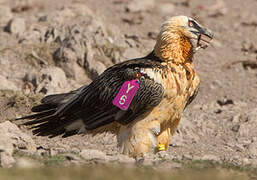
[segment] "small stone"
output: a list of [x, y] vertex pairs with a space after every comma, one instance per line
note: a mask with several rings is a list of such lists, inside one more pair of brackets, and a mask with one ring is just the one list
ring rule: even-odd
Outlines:
[[5, 28], [5, 31], [10, 32], [8, 33], [14, 34], [19, 36], [23, 34], [25, 32], [26, 28], [26, 24], [25, 19], [21, 18], [12, 18], [14, 19], [10, 20]]
[[25, 76], [24, 79], [25, 82], [29, 82], [33, 84], [36, 93], [40, 92], [45, 94], [49, 94], [62, 93], [62, 92], [71, 90], [71, 87], [70, 87], [64, 72], [61, 68], [57, 67], [53, 67], [49, 66], [51, 67], [44, 68], [39, 71], [41, 72], [37, 72], [37, 73], [33, 71], [28, 72]]
[[251, 161], [247, 158], [243, 158], [242, 162], [244, 166], [245, 165], [250, 165], [251, 163]]
[[50, 154], [50, 152], [49, 151], [42, 148], [39, 149], [35, 152], [40, 156], [44, 156], [42, 157], [46, 156], [49, 156]]
[[164, 159], [168, 157], [168, 153], [165, 151], [161, 151], [157, 153], [156, 152], [156, 157], [157, 155], [159, 159]]
[[217, 114], [223, 113], [222, 112], [222, 110], [221, 109], [217, 109], [213, 112]]
[[251, 155], [256, 156], [257, 156], [257, 142], [253, 142], [253, 143], [249, 145], [248, 150]]
[[191, 160], [193, 159], [192, 155], [186, 154], [185, 153], [182, 157], [182, 159]]
[[66, 158], [70, 161], [75, 162], [76, 161], [77, 162], [81, 161], [81, 157], [80, 159], [77, 155], [69, 153], [70, 154], [65, 154]]
[[237, 151], [242, 152], [243, 152], [244, 148], [245, 149], [243, 145], [241, 144], [236, 144], [235, 147]]
[[240, 125], [238, 124], [236, 125], [234, 125], [231, 129], [232, 131], [237, 132], [239, 131], [240, 127]]
[[243, 118], [242, 114], [238, 113], [240, 114], [236, 114], [236, 115], [232, 117], [232, 122], [237, 123], [238, 123], [242, 122]]
[[231, 99], [224, 98], [223, 100], [217, 100], [217, 103], [221, 106], [229, 105], [234, 104], [234, 101]]
[[250, 128], [251, 130], [252, 125], [248, 124], [244, 123], [246, 124], [241, 124], [238, 132], [241, 137], [249, 137], [250, 133]]
[[58, 154], [58, 153], [55, 149], [51, 148], [49, 151], [50, 156], [54, 156]]

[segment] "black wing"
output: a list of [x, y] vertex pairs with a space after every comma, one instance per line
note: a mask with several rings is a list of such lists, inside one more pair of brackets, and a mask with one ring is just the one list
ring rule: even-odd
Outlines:
[[164, 92], [163, 86], [157, 83], [146, 74], [143, 74], [139, 80], [139, 88], [130, 105], [126, 111], [120, 109], [112, 104], [112, 102], [124, 82], [130, 80], [136, 79], [141, 68], [160, 68], [160, 63], [147, 58], [142, 58], [124, 62], [113, 66], [109, 68], [94, 81], [90, 84], [70, 93], [58, 95], [53, 95], [45, 97], [42, 101], [42, 104], [32, 108], [32, 111], [37, 112], [37, 114], [21, 118], [22, 119], [34, 119], [25, 123], [25, 125], [35, 125], [33, 132], [39, 135], [46, 135], [55, 136], [60, 134], [71, 135], [77, 133], [82, 127], [71, 126], [71, 124], [79, 120], [83, 120], [84, 128], [88, 130], [92, 130], [110, 123], [116, 121], [124, 125], [129, 123], [144, 114], [151, 112], [151, 110], [161, 102]]

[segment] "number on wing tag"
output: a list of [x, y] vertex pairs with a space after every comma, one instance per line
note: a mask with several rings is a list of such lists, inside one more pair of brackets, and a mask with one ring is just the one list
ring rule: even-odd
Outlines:
[[125, 81], [121, 87], [118, 93], [114, 99], [113, 102], [113, 104], [123, 110], [127, 110], [131, 103], [139, 87], [139, 85], [138, 80], [132, 80], [130, 81]]

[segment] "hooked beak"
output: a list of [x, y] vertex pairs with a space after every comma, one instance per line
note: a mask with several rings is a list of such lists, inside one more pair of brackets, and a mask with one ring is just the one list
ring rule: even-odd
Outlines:
[[[195, 30], [190, 32], [194, 32], [192, 33], [196, 34], [197, 38], [197, 42], [195, 51], [200, 50], [198, 49], [203, 49], [207, 48], [213, 38], [214, 35], [213, 35], [212, 31], [206, 28], [202, 27], [198, 24], [194, 24], [196, 25], [194, 26]], [[195, 31], [196, 30], [198, 31]]]
[[208, 43], [211, 43], [209, 42], [213, 39], [214, 35], [211, 30], [210, 30], [206, 28], [201, 28], [200, 26], [198, 39], [204, 41]]

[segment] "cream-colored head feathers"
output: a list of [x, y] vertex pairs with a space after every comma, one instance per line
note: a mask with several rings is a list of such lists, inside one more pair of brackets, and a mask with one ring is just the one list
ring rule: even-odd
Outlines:
[[213, 36], [211, 31], [206, 28], [202, 27], [198, 22], [191, 18], [186, 16], [176, 16], [170, 18], [163, 23], [159, 34], [157, 40], [154, 50], [156, 55], [160, 57], [164, 61], [172, 61], [178, 63], [182, 63], [192, 57], [193, 48], [197, 48], [192, 44], [192, 40], [197, 40], [197, 47], [202, 35], [208, 36], [211, 40]]

